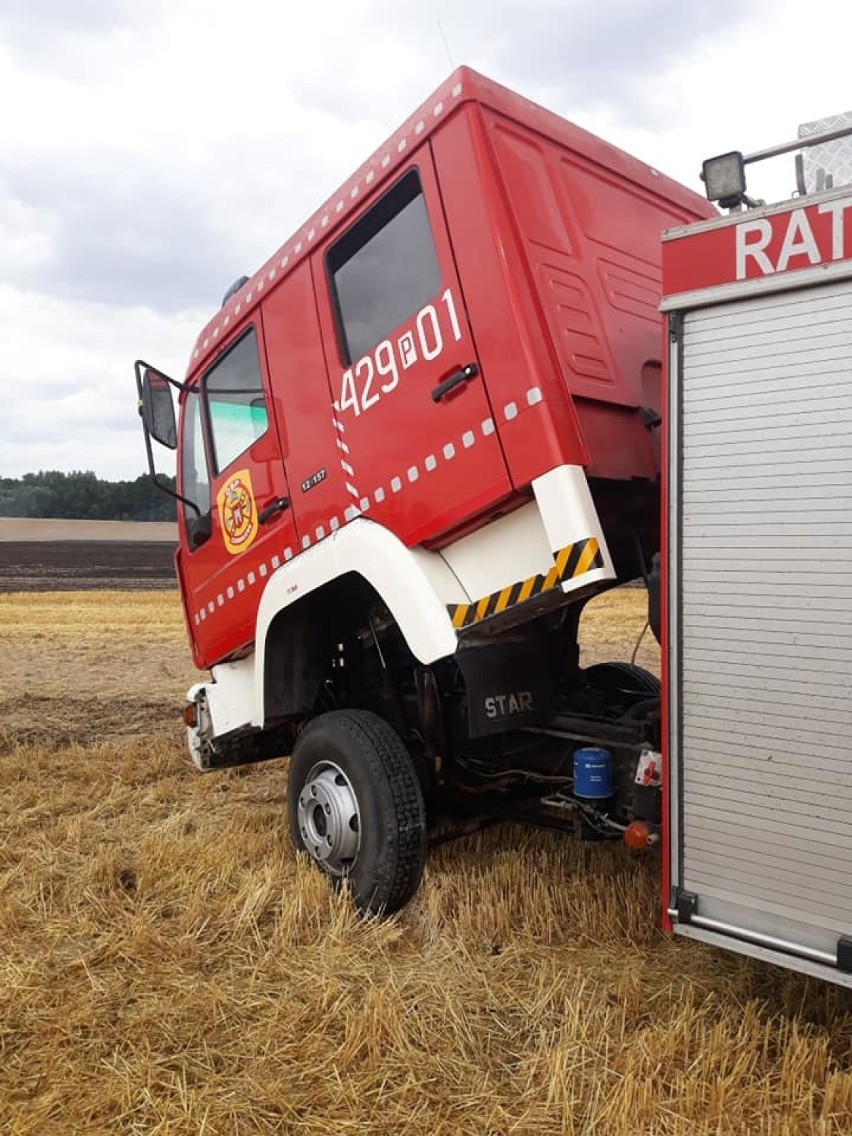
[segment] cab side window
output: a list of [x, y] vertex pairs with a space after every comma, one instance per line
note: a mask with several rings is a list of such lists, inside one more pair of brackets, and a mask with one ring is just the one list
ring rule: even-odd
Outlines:
[[[204, 443], [199, 392], [196, 387], [187, 393], [184, 412], [181, 454], [181, 493], [187, 500], [182, 503], [183, 515], [189, 537], [190, 547], [194, 550], [209, 534], [209, 516], [211, 505], [210, 481]], [[192, 502], [197, 506], [198, 512], [187, 503]]]
[[204, 387], [211, 438], [214, 473], [219, 474], [230, 465], [265, 433], [268, 427], [268, 414], [261, 376], [256, 331], [251, 327], [217, 362], [205, 377]]
[[425, 304], [440, 290], [441, 274], [418, 171], [412, 168], [361, 218], [330, 248], [326, 261], [341, 353], [345, 363], [350, 364], [361, 357]]

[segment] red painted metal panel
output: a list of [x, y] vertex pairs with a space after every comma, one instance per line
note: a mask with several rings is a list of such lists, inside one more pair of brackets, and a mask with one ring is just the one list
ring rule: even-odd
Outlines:
[[[248, 650], [253, 642], [257, 606], [265, 579], [276, 563], [284, 561], [284, 548], [295, 547], [296, 534], [292, 508], [284, 508], [265, 526], [258, 519], [263, 509], [276, 499], [291, 497], [275, 423], [274, 408], [258, 324], [253, 325], [258, 334], [259, 360], [269, 419], [267, 429], [252, 445], [216, 474], [211, 471], [211, 536], [198, 547], [190, 551], [183, 515], [180, 522], [182, 591], [187, 620], [192, 624], [196, 664], [205, 667]], [[238, 328], [221, 344], [224, 352], [247, 330], [248, 323]]]
[[659, 393], [645, 382], [649, 366], [659, 367], [659, 303], [661, 295], [660, 234], [665, 227], [707, 216], [708, 206], [698, 197], [598, 139], [561, 120], [538, 116], [528, 122], [512, 121], [489, 110], [484, 115], [532, 291], [538, 302], [564, 393], [571, 395], [588, 474], [606, 478], [655, 477], [657, 466], [647, 429], [637, 411], [642, 406], [659, 409]]
[[663, 244], [664, 290], [666, 296], [726, 284], [790, 273], [852, 258], [852, 196], [834, 196], [806, 205], [792, 202], [780, 208], [719, 218], [718, 225], [668, 237]]
[[341, 459], [347, 456], [337, 445], [340, 436], [335, 427], [331, 391], [328, 380], [325, 348], [321, 337], [310, 264], [304, 261], [300, 267], [267, 296], [263, 303], [263, 327], [271, 386], [293, 501], [293, 513], [298, 532], [294, 551], [301, 551], [305, 541], [312, 544], [327, 537], [333, 531], [332, 524], [343, 525], [346, 494]]
[[523, 488], [535, 477], [564, 462], [580, 465], [587, 460], [573, 407], [562, 382], [541, 307], [537, 301], [517, 230], [499, 175], [495, 156], [481, 115], [473, 107], [455, 117], [432, 141], [453, 251], [464, 286], [465, 298], [490, 401], [514, 485]]
[[677, 345], [671, 344], [665, 326], [662, 333], [663, 379], [661, 394], [661, 444], [664, 466], [661, 488], [661, 524], [660, 545], [661, 553], [660, 609], [661, 709], [662, 735], [662, 774], [661, 783], [662, 835], [661, 844], [662, 866], [662, 925], [666, 931], [672, 932], [672, 925], [668, 911], [671, 886], [670, 855], [671, 851], [669, 763], [670, 759], [668, 731], [670, 704], [669, 635], [669, 588], [670, 584], [668, 554], [670, 494], [667, 473], [671, 461], [677, 458], [671, 454], [670, 404], [671, 400], [671, 353]]
[[[422, 307], [388, 332], [384, 340], [352, 363], [341, 357], [321, 248], [312, 261], [319, 317], [334, 402], [334, 416], [347, 448], [344, 459], [347, 469], [341, 504], [368, 512], [409, 545], [433, 541], [473, 517], [493, 511], [512, 491], [487, 393], [488, 374], [481, 362], [466, 313], [466, 293], [459, 280], [429, 148], [425, 143], [410, 155], [410, 168], [418, 170], [441, 277], [437, 288]], [[467, 366], [475, 370], [470, 378], [437, 402], [431, 397], [438, 385]]]

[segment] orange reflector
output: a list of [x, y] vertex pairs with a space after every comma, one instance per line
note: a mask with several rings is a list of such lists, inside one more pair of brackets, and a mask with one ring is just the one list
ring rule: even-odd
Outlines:
[[191, 728], [197, 726], [197, 711], [196, 704], [192, 702], [189, 702], [185, 704], [182, 715], [185, 725]]
[[624, 840], [628, 847], [637, 851], [643, 850], [653, 844], [657, 843], [658, 839], [657, 833], [651, 831], [646, 823], [639, 821], [634, 821], [629, 824], [624, 832]]

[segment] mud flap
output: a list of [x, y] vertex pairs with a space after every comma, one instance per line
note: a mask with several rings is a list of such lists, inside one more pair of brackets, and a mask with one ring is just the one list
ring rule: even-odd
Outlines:
[[521, 726], [546, 722], [554, 713], [554, 687], [548, 659], [546, 638], [536, 635], [526, 635], [515, 638], [478, 644], [465, 644], [455, 656], [464, 677], [468, 696], [468, 725], [470, 737], [483, 737]]

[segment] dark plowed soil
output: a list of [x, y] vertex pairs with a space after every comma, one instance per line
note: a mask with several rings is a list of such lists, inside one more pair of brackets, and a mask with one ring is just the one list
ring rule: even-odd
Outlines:
[[173, 562], [174, 545], [162, 542], [97, 541], [7, 541], [0, 543], [0, 592], [111, 589], [140, 590], [176, 586]]

